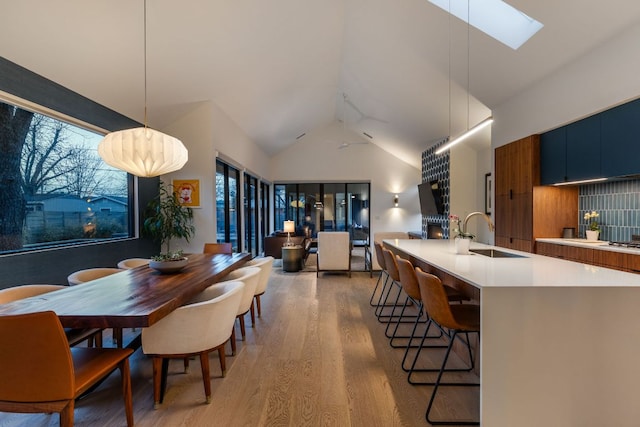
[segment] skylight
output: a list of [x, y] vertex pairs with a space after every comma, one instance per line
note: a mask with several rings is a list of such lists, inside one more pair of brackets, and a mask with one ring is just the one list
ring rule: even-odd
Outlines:
[[[475, 0], [468, 5], [469, 0], [465, 1], [455, 0], [428, 0], [433, 4], [439, 7], [513, 49], [516, 50], [542, 28], [544, 25], [501, 0]], [[471, 17], [470, 22], [467, 18], [468, 13]]]

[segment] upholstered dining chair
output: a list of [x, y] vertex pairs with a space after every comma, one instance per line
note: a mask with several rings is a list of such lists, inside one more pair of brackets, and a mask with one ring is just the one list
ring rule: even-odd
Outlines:
[[[124, 271], [123, 269], [117, 268], [90, 268], [77, 271], [69, 275], [67, 279], [70, 286], [80, 285], [87, 282]], [[113, 339], [119, 348], [123, 346], [123, 337], [122, 328], [113, 328]]]
[[[272, 270], [274, 259], [271, 255], [264, 257], [257, 257], [245, 263], [244, 266], [258, 267], [261, 271], [254, 295], [255, 304], [257, 309], [258, 317], [261, 317], [261, 302], [260, 297], [265, 293]], [[255, 324], [255, 319], [253, 306], [251, 310], [252, 318], [252, 324]]]
[[[242, 267], [233, 271], [224, 277], [222, 283], [229, 281], [239, 281], [243, 282], [245, 286], [243, 290], [241, 301], [237, 312], [236, 317], [239, 320], [242, 338], [245, 339], [245, 332], [246, 334], [244, 316], [250, 311], [252, 306], [256, 288], [259, 282], [260, 268], [248, 266], [250, 267]], [[236, 354], [236, 339], [235, 326], [232, 331], [231, 340], [232, 356]]]
[[[40, 295], [66, 288], [61, 285], [41, 284], [26, 285], [14, 286], [0, 290], [0, 304], [3, 304], [22, 299]], [[64, 331], [70, 346], [74, 346], [88, 340], [89, 346], [102, 347], [102, 329], [98, 328], [65, 328]]]
[[3, 349], [0, 354], [0, 411], [24, 413], [45, 413], [56, 412], [60, 414], [60, 425], [64, 427], [73, 427], [75, 400], [118, 367], [120, 371], [127, 423], [128, 427], [133, 425], [133, 415], [131, 385], [128, 358], [134, 351], [130, 349], [102, 348], [70, 348], [57, 315], [52, 311], [15, 315], [0, 316], [0, 333]]
[[233, 250], [232, 249], [232, 244], [229, 242], [224, 242], [220, 243], [204, 243], [203, 253], [222, 254], [232, 254]]
[[349, 277], [351, 277], [351, 247], [350, 236], [348, 232], [317, 232], [317, 278], [321, 271], [342, 271], [347, 272]]
[[154, 407], [158, 408], [164, 397], [169, 359], [178, 358], [185, 360], [191, 356], [198, 355], [200, 359], [206, 402], [211, 403], [211, 388], [208, 354], [217, 349], [223, 378], [226, 372], [225, 351], [224, 346], [231, 336], [237, 312], [242, 296], [244, 285], [241, 281], [230, 281], [212, 285], [187, 304], [178, 308], [155, 324], [142, 330], [142, 351], [153, 358]]
[[82, 284], [106, 276], [124, 271], [123, 269], [119, 268], [90, 268], [77, 271], [69, 275], [67, 279], [70, 286]]
[[146, 258], [127, 258], [129, 259], [124, 259], [120, 261], [116, 264], [119, 269], [131, 269], [150, 264], [149, 263], [150, 259]]

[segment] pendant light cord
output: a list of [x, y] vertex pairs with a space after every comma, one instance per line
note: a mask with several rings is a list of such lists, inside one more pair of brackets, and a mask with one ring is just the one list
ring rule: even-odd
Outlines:
[[470, 1], [472, 0], [467, 0], [467, 130], [469, 130], [470, 100]]
[[148, 1], [144, 0], [144, 18], [143, 22], [144, 40], [143, 46], [144, 54], [144, 65], [143, 69], [144, 75], [144, 127], [147, 128], [147, 2]]
[[452, 95], [451, 86], [452, 88], [451, 79], [451, 35], [452, 31], [451, 26], [451, 0], [449, 0], [448, 29], [448, 46], [449, 50], [448, 55], [448, 66], [449, 88], [448, 86], [449, 94], [449, 118], [448, 116], [449, 122], [449, 129], [447, 141], [451, 139], [451, 135], [452, 127], [451, 125], [452, 121], [452, 101], [451, 99]]

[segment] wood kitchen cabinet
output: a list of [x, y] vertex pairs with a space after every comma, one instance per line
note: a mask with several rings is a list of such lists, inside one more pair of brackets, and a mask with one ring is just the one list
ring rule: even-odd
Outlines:
[[596, 266], [603, 267], [635, 273], [640, 273], [640, 255], [595, 248], [589, 248], [546, 242], [537, 242], [536, 247], [536, 254], [543, 255], [568, 260]]
[[532, 135], [495, 149], [495, 244], [499, 246], [534, 253], [535, 239], [539, 237], [561, 237], [563, 227], [578, 227], [578, 188], [545, 187], [539, 186], [540, 172], [540, 135]]
[[533, 252], [533, 187], [539, 183], [539, 135], [532, 135], [503, 146], [496, 148], [495, 153], [495, 209], [495, 240], [497, 245], [505, 247], [529, 252]]

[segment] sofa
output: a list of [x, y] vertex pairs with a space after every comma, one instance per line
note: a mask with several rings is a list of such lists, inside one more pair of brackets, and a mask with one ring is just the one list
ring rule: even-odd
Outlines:
[[[287, 233], [277, 231], [264, 238], [264, 256], [271, 256], [275, 259], [282, 259], [282, 246], [286, 243], [288, 238]], [[311, 243], [311, 239], [303, 235], [301, 236], [291, 235], [290, 239], [293, 244], [302, 246], [305, 250], [305, 260], [307, 257]]]

